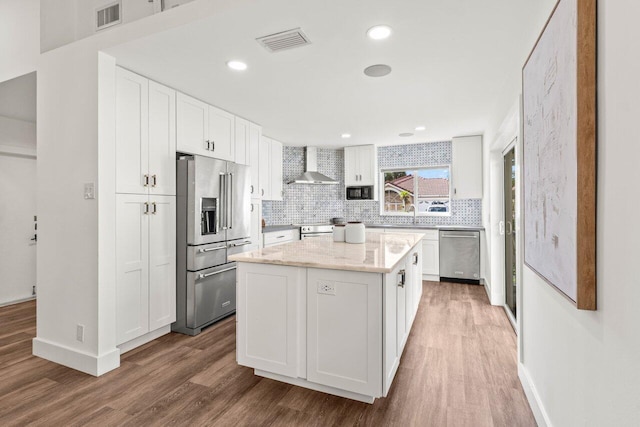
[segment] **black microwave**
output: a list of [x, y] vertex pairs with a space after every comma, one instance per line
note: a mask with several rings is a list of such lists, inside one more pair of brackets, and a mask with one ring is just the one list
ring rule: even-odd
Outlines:
[[354, 187], [346, 187], [346, 200], [373, 200], [374, 198], [373, 190], [373, 186], [358, 186]]

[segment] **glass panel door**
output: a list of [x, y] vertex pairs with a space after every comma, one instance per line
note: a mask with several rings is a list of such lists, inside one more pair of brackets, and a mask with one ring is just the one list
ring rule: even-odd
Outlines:
[[516, 241], [515, 218], [516, 186], [516, 176], [515, 147], [509, 150], [504, 156], [504, 187], [505, 249], [505, 304], [517, 320], [516, 292], [517, 279], [516, 268]]

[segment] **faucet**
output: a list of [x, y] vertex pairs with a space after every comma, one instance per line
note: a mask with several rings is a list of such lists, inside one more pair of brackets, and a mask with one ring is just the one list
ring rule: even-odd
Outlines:
[[410, 204], [409, 207], [409, 209], [413, 208], [413, 224], [415, 225], [417, 222], [417, 209], [415, 205], [416, 204]]

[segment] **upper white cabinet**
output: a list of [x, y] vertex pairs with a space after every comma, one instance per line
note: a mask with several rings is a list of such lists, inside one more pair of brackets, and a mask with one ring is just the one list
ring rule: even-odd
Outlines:
[[251, 173], [251, 180], [250, 193], [252, 199], [261, 199], [262, 197], [260, 189], [260, 173], [261, 151], [262, 128], [255, 124], [251, 123], [249, 129], [249, 151], [247, 157], [249, 158], [249, 162]]
[[250, 165], [250, 122], [239, 117], [235, 117], [235, 162], [239, 164]]
[[178, 92], [177, 99], [177, 150], [181, 152], [206, 156], [225, 160], [234, 161], [235, 153], [234, 145], [235, 139], [235, 117], [231, 114], [184, 94]]
[[365, 145], [363, 146], [345, 147], [345, 153], [344, 157], [345, 161], [345, 186], [377, 186], [377, 151], [375, 145]]
[[464, 137], [456, 137], [452, 139], [452, 199], [475, 199], [483, 197], [482, 166], [483, 159], [482, 148], [482, 136], [468, 136]]
[[259, 187], [260, 185], [259, 196], [264, 200], [283, 200], [283, 148], [282, 143], [267, 137], [262, 136], [260, 143], [259, 174]]
[[116, 192], [132, 194], [154, 194], [175, 195], [175, 154], [176, 150], [175, 123], [175, 91], [122, 68], [117, 68], [116, 99]]

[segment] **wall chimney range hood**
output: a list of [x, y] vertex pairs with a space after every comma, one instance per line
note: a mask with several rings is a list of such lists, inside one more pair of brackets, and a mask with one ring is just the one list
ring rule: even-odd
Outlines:
[[317, 171], [317, 147], [306, 147], [306, 168], [305, 172], [293, 180], [288, 182], [288, 184], [314, 184], [318, 185], [323, 184], [338, 184], [339, 182], [322, 174]]

